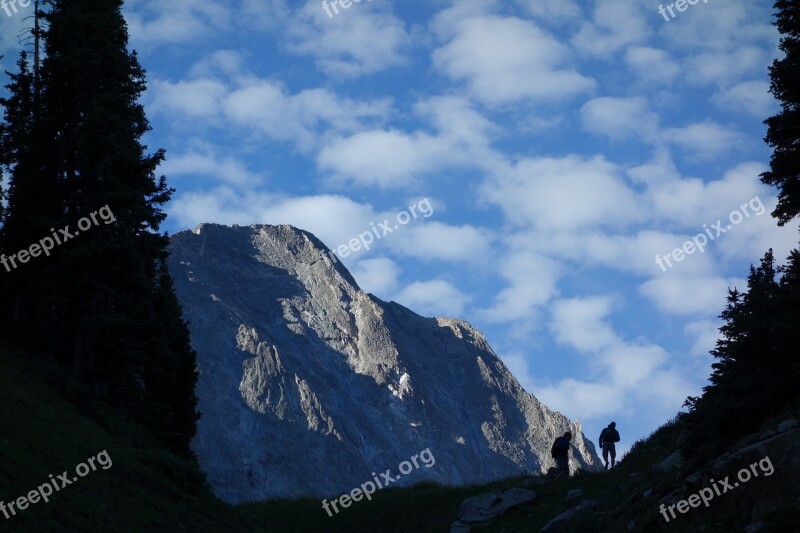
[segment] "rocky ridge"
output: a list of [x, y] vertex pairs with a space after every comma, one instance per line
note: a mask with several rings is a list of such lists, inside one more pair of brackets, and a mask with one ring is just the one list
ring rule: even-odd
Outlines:
[[[199, 379], [197, 391], [202, 415], [193, 447], [214, 491], [229, 503], [304, 496], [329, 497], [349, 491], [390, 468], [395, 487], [427, 480], [456, 485], [486, 482], [523, 473], [544, 473], [551, 464], [549, 452], [553, 438], [570, 428], [575, 433], [572, 468], [599, 469], [600, 461], [591, 442], [582, 436], [580, 425], [547, 408], [522, 388], [493, 351], [482, 334], [461, 319], [422, 317], [394, 302], [385, 302], [361, 290], [343, 264], [332, 261], [325, 246], [310, 233], [285, 225], [226, 226], [205, 224], [172, 237], [170, 267], [198, 357]], [[401, 476], [398, 465], [425, 450], [436, 460], [432, 465], [420, 464]]]

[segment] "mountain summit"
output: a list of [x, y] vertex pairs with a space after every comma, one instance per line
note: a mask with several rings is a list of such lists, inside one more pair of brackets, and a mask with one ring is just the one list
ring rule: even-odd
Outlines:
[[[521, 387], [480, 333], [465, 321], [449, 318], [425, 318], [396, 303], [383, 301], [361, 290], [344, 265], [332, 261], [326, 247], [314, 235], [287, 225], [226, 226], [206, 223], [172, 237], [170, 268], [191, 334], [200, 373], [197, 390], [201, 415], [193, 447], [215, 493], [230, 503], [305, 496], [330, 497], [349, 491], [390, 468], [397, 480], [392, 487], [430, 480], [446, 484], [480, 483], [521, 474], [546, 471], [552, 462], [549, 453], [553, 439], [569, 429], [574, 433], [572, 466], [596, 471], [601, 463], [591, 442], [582, 435], [580, 425], [547, 408]], [[425, 450], [436, 459], [432, 466], [422, 465], [399, 478], [398, 465]]]

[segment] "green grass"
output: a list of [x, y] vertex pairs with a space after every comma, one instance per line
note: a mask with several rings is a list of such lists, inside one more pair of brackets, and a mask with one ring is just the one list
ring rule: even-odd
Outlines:
[[41, 500], [7, 519], [0, 513], [0, 530], [6, 526], [15, 531], [112, 530], [116, 529], [174, 531], [189, 527], [210, 531], [226, 529], [226, 524], [237, 519], [234, 509], [215, 498], [205, 486], [201, 474], [192, 464], [160, 449], [142, 432], [99, 405], [92, 406], [90, 418], [59, 391], [66, 389], [65, 370], [55, 365], [47, 364], [5, 346], [0, 348], [0, 403], [3, 407], [0, 419], [0, 500], [8, 503], [47, 482], [50, 474], [57, 476], [66, 470], [73, 479], [76, 465], [106, 449], [113, 465], [107, 470], [100, 468], [54, 494], [48, 503]]

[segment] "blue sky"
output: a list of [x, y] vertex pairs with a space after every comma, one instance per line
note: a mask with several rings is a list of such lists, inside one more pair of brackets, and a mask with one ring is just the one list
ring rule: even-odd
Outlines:
[[[148, 73], [149, 89], [143, 100], [153, 127], [146, 144], [168, 150], [162, 171], [176, 190], [164, 228], [172, 233], [205, 222], [291, 224], [312, 232], [334, 249], [418, 203], [427, 197], [433, 210], [342, 259], [363, 289], [429, 316], [460, 316], [481, 330], [524, 387], [548, 405], [581, 422], [592, 440], [611, 419], [618, 421], [624, 450], [675, 414], [688, 394], [697, 394], [705, 382], [728, 286], [743, 287], [748, 267], [772, 246], [781, 262], [798, 240], [797, 224], [778, 229], [770, 215], [776, 195], [757, 180], [769, 160], [762, 120], [779, 109], [770, 95], [767, 67], [778, 54], [778, 35], [771, 23], [771, 2], [760, 0], [701, 0], [666, 22], [657, 1], [605, 0], [361, 1], [329, 17], [320, 1], [248, 0], [133, 0], [125, 3], [131, 41]], [[16, 60], [17, 38], [31, 7], [9, 17], [0, 11], [0, 31], [4, 68]], [[662, 269], [655, 261], [710, 228], [720, 220], [725, 233]]]

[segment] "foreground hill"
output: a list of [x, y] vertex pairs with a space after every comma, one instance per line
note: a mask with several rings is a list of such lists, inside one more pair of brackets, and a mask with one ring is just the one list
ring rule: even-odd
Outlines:
[[[746, 453], [721, 456], [717, 481], [738, 474], [738, 462], [750, 463], [769, 455], [775, 470], [771, 476], [760, 476], [710, 501], [709, 507], [694, 508], [667, 524], [659, 513], [659, 499], [682, 499], [706, 485], [713, 465], [681, 465], [674, 455], [682, 431], [679, 425], [668, 425], [637, 445], [614, 472], [583, 474], [551, 483], [542, 477], [512, 478], [485, 485], [449, 488], [432, 484], [380, 491], [370, 502], [362, 501], [329, 519], [318, 501], [310, 499], [230, 506], [217, 499], [203, 482], [197, 468], [160, 449], [145, 433], [100, 406], [82, 401], [81, 392], [68, 381], [66, 368], [39, 361], [0, 340], [0, 469], [0, 500], [7, 504], [67, 470], [106, 449], [113, 465], [106, 470], [99, 468], [53, 495], [48, 504], [40, 501], [7, 520], [0, 513], [0, 531], [231, 531], [240, 532], [363, 531], [446, 531], [458, 517], [460, 503], [470, 497], [521, 486], [536, 493], [534, 501], [513, 510], [475, 531], [538, 531], [560, 513], [588, 500], [598, 503], [562, 525], [565, 531], [630, 531], [707, 531], [743, 531], [745, 526], [761, 523], [762, 532], [800, 531], [797, 437], [800, 431], [784, 414], [759, 432], [731, 447]], [[580, 487], [582, 494], [567, 503], [568, 492]]]

